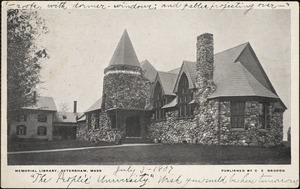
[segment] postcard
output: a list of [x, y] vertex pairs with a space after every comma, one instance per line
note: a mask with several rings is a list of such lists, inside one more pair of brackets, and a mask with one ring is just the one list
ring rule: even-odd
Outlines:
[[295, 2], [279, 1], [275, 2], [241, 1], [232, 2], [176, 1], [6, 1], [2, 3], [1, 104], [1, 187], [6, 188], [200, 188], [259, 188], [268, 187], [297, 188], [299, 184], [299, 5]]

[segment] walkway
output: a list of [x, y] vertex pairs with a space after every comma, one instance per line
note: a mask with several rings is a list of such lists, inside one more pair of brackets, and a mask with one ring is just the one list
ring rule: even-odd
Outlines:
[[121, 144], [123, 145], [106, 146], [101, 146], [89, 147], [71, 148], [58, 149], [42, 150], [24, 151], [9, 152], [7, 153], [8, 155], [15, 154], [22, 154], [35, 153], [39, 153], [56, 152], [72, 151], [81, 150], [96, 149], [113, 148], [127, 147], [142, 146], [157, 145], [159, 144]]

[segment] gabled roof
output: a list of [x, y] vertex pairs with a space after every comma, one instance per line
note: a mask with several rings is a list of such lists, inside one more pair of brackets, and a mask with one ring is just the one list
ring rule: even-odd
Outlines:
[[[279, 99], [279, 98], [275, 90], [264, 71], [252, 48], [248, 42], [237, 46], [221, 52], [214, 55], [214, 81], [217, 87], [213, 94], [208, 98], [225, 97], [250, 96], [256, 96], [272, 98]], [[189, 88], [195, 88], [195, 84], [197, 75], [196, 68], [196, 62], [184, 61], [180, 69], [174, 90], [174, 92], [177, 92], [178, 83], [181, 76], [184, 72], [186, 74], [189, 82]], [[285, 107], [281, 101], [282, 106]]]
[[145, 60], [141, 62], [141, 67], [144, 72], [145, 77], [151, 81], [149, 82], [154, 82], [157, 72], [157, 71], [153, 66], [148, 60]]
[[75, 123], [78, 121], [75, 119], [83, 115], [83, 113], [77, 112], [79, 113], [67, 112], [56, 112], [54, 116], [54, 122], [57, 123]]
[[162, 87], [162, 88], [164, 95], [176, 95], [173, 92], [174, 86], [178, 75], [176, 74], [165, 72], [163, 72], [159, 71], [157, 75], [156, 81], [159, 81]]
[[128, 65], [141, 67], [139, 62], [128, 34], [127, 31], [128, 30], [125, 30], [122, 35], [120, 40], [118, 44], [111, 60], [109, 64], [109, 66], [116, 65]]
[[47, 97], [42, 96], [38, 97], [35, 105], [27, 107], [21, 108], [23, 109], [34, 110], [38, 110], [53, 111], [57, 111], [55, 103], [53, 98], [51, 97]]
[[253, 59], [254, 55], [249, 49], [251, 47], [249, 43], [245, 43], [243, 44], [227, 50], [220, 53], [215, 54], [214, 59], [214, 81], [217, 87], [213, 94], [209, 98], [221, 97], [232, 96], [257, 96], [273, 98], [279, 98], [276, 93], [271, 83], [267, 83], [268, 79], [263, 70], [259, 62]]
[[170, 73], [179, 74], [180, 68], [182, 67], [178, 67], [178, 68], [170, 70], [171, 71], [167, 71]]
[[89, 108], [85, 111], [85, 113], [92, 112], [92, 111], [101, 110], [102, 98], [99, 99]]
[[196, 68], [196, 63], [191, 61], [183, 61], [182, 65], [179, 72], [175, 85], [173, 91], [175, 94], [178, 90], [178, 84], [180, 79], [182, 75], [182, 74], [186, 74], [186, 75], [188, 79], [189, 89], [192, 89], [196, 87], [195, 85], [197, 73]]

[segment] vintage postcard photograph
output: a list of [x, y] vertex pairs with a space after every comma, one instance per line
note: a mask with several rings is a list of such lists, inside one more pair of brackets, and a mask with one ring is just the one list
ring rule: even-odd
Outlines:
[[295, 2], [219, 2], [175, 1], [86, 1], [8, 1], [2, 3], [1, 106], [1, 188], [27, 188], [99, 188], [198, 187], [287, 187], [295, 188], [299, 186], [299, 12], [299, 5]]

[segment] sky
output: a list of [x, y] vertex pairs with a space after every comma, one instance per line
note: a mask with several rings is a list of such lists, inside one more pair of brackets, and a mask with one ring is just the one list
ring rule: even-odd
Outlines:
[[39, 10], [40, 14], [45, 20], [50, 32], [39, 40], [48, 51], [51, 58], [43, 60], [41, 76], [44, 83], [39, 86], [39, 93], [43, 96], [52, 96], [58, 109], [62, 103], [67, 103], [72, 111], [73, 101], [77, 100], [77, 110], [84, 113], [93, 103], [101, 97], [102, 93], [104, 70], [108, 65], [121, 36], [126, 28], [138, 58], [140, 62], [146, 59], [159, 71], [168, 71], [181, 66], [183, 60], [196, 61], [196, 37], [203, 33], [212, 33], [214, 37], [214, 53], [219, 52], [246, 42], [250, 43], [275, 89], [277, 93], [288, 108], [284, 114], [284, 133], [286, 133], [291, 121], [290, 103], [291, 99], [291, 23], [289, 10], [251, 10], [245, 16], [243, 10], [157, 10], [153, 11], [149, 10]]

